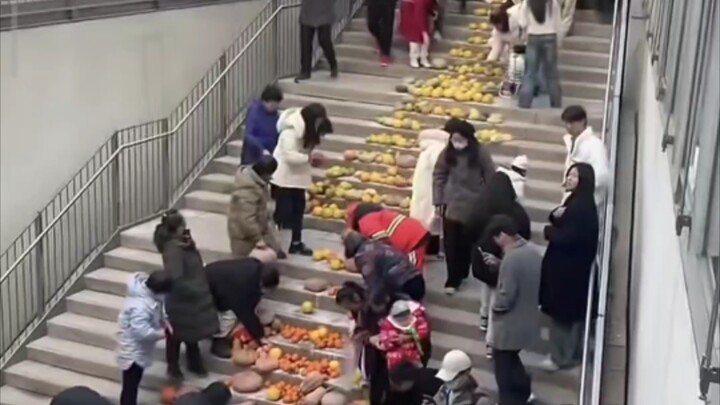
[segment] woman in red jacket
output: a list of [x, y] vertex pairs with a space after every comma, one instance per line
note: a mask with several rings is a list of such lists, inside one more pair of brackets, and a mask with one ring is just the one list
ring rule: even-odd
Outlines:
[[426, 258], [426, 245], [429, 238], [429, 233], [419, 221], [392, 210], [386, 209], [379, 205], [366, 203], [361, 203], [348, 207], [347, 224], [350, 229], [358, 232], [368, 239], [385, 240], [394, 248], [408, 255], [411, 262], [422, 272]]
[[409, 42], [410, 66], [414, 68], [424, 67], [428, 68], [432, 67], [429, 58], [429, 47], [432, 36], [431, 21], [435, 18], [436, 9], [434, 0], [401, 0], [400, 11], [400, 16], [401, 20], [399, 29], [404, 38]]

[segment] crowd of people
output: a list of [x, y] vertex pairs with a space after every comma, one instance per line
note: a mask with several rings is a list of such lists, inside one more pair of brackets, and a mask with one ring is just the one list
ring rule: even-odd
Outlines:
[[[559, 109], [562, 105], [562, 95], [558, 65], [559, 55], [558, 51], [564, 38], [571, 34], [577, 0], [507, 0], [490, 13], [490, 21], [493, 27], [488, 43], [491, 49], [487, 56], [487, 61], [507, 63], [507, 72], [500, 94], [509, 97], [517, 95], [519, 108], [530, 108], [535, 96], [542, 92], [548, 93], [551, 107]], [[398, 32], [408, 45], [409, 65], [414, 68], [433, 67], [430, 57], [432, 42], [441, 39], [446, 2], [442, 0], [400, 0]], [[316, 33], [321, 47], [330, 67], [331, 77], [338, 77], [338, 64], [331, 36], [332, 26], [335, 20], [333, 1], [324, 0], [302, 0], [300, 13], [301, 33], [301, 72], [296, 78], [296, 82], [309, 79], [311, 75], [313, 44]], [[396, 0], [367, 0], [367, 28], [374, 39], [381, 66], [386, 67], [392, 63], [392, 47], [395, 29]], [[460, 0], [461, 13], [465, 12], [465, 0]]]
[[[568, 131], [564, 139], [568, 149], [562, 202], [550, 214], [542, 234], [548, 245], [544, 252], [532, 242], [530, 219], [524, 207], [525, 179], [531, 167], [526, 156], [518, 156], [509, 167], [498, 167], [485, 147], [476, 140], [472, 124], [453, 117], [440, 129], [426, 129], [419, 133], [420, 150], [412, 186], [412, 197], [408, 216], [376, 204], [362, 203], [349, 207], [342, 239], [347, 267], [361, 275], [363, 283], [346, 282], [336, 294], [336, 303], [350, 314], [354, 326], [351, 333], [356, 363], [369, 387], [371, 404], [466, 405], [488, 400], [471, 373], [473, 365], [470, 355], [458, 349], [446, 353], [439, 369], [428, 367], [432, 351], [432, 329], [424, 304], [427, 288], [424, 275], [429, 260], [446, 260], [445, 294], [455, 295], [471, 274], [482, 282], [479, 328], [484, 331], [488, 357], [493, 361], [500, 405], [524, 404], [532, 400], [531, 380], [519, 355], [538, 339], [541, 313], [550, 320], [550, 354], [541, 366], [549, 372], [574, 367], [581, 361], [583, 330], [590, 276], [598, 245], [601, 207], [607, 183], [608, 165], [603, 142], [592, 131], [584, 108], [570, 105], [561, 115]], [[312, 167], [324, 158], [316, 149], [333, 127], [325, 108], [318, 103], [278, 112], [283, 92], [269, 85], [249, 111], [241, 166], [237, 171], [228, 214], [228, 231], [232, 259], [205, 264], [182, 214], [175, 209], [163, 213], [155, 230], [153, 241], [162, 258], [163, 270], [134, 274], [129, 281], [126, 300], [119, 317], [118, 364], [122, 371], [121, 405], [135, 405], [143, 374], [152, 364], [157, 341], [166, 341], [167, 375], [175, 382], [185, 377], [180, 362], [180, 347], [185, 345], [186, 371], [198, 376], [208, 375], [198, 343], [210, 339], [212, 356], [231, 358], [231, 335], [239, 324], [259, 346], [268, 342], [257, 309], [264, 290], [278, 287], [281, 278], [274, 263], [288, 255], [312, 255], [302, 238], [306, 193], [312, 184]], [[194, 393], [191, 404], [226, 405], [217, 384], [206, 393]], [[279, 229], [290, 229], [291, 241], [285, 253], [280, 241]], [[81, 389], [65, 396], [91, 395]]]

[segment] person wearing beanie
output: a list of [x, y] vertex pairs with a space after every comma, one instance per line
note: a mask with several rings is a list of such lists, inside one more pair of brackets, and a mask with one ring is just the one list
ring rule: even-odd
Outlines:
[[524, 200], [525, 192], [524, 194], [525, 189], [528, 161], [527, 155], [519, 155], [513, 160], [509, 169], [502, 167], [498, 167], [498, 172], [502, 172], [508, 176], [511, 182], [516, 194], [518, 202], [522, 204]]
[[249, 166], [241, 166], [237, 171], [235, 177], [235, 188], [232, 194], [228, 211], [228, 231], [232, 256], [239, 258], [248, 256], [253, 249], [273, 249], [280, 258], [285, 256], [280, 245], [279, 239], [271, 222], [271, 214], [267, 208], [270, 202], [269, 179], [277, 168], [277, 162], [272, 156], [266, 155], [261, 157], [253, 164]]
[[443, 219], [444, 244], [447, 269], [447, 278], [445, 284], [445, 291], [449, 296], [455, 293], [469, 273], [472, 258], [473, 244], [479, 237], [487, 220], [487, 207], [486, 185], [489, 179], [497, 170], [490, 153], [476, 140], [474, 127], [466, 121], [453, 118], [445, 124], [444, 131], [450, 134], [449, 141], [439, 157], [433, 171], [433, 204], [435, 208], [435, 215]]
[[373, 343], [386, 354], [388, 370], [391, 374], [395, 368], [403, 363], [409, 363], [416, 367], [420, 367], [426, 365], [430, 357], [430, 329], [425, 309], [419, 302], [406, 300], [397, 300], [392, 304], [389, 315], [380, 323], [380, 334]]
[[111, 402], [104, 398], [94, 390], [84, 386], [76, 386], [67, 389], [54, 396], [49, 405], [111, 405]]

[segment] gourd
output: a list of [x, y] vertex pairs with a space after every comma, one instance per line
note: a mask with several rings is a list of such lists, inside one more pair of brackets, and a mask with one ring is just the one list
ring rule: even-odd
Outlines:
[[322, 387], [318, 387], [307, 394], [305, 394], [301, 402], [301, 405], [319, 405], [323, 397], [326, 393], [326, 389]]
[[320, 405], [347, 405], [347, 399], [342, 393], [332, 391], [327, 393], [323, 396], [321, 400]]
[[178, 389], [173, 386], [166, 386], [161, 389], [161, 403], [165, 405], [172, 405], [178, 397]]
[[325, 379], [320, 373], [314, 372], [310, 372], [300, 384], [300, 388], [303, 394], [306, 394], [311, 392], [322, 386]]
[[242, 371], [232, 376], [231, 381], [231, 386], [233, 390], [239, 393], [253, 393], [258, 391], [262, 388], [263, 380], [261, 376], [257, 373], [253, 371]]
[[254, 364], [257, 358], [257, 353], [253, 350], [243, 349], [239, 339], [233, 339], [232, 359], [233, 363], [238, 366], [248, 366]]
[[437, 57], [431, 60], [431, 64], [433, 68], [439, 69], [443, 69], [447, 67], [448, 64], [446, 59]]
[[309, 291], [317, 293], [324, 291], [328, 288], [329, 284], [327, 280], [318, 278], [309, 278], [304, 281], [304, 288]]
[[269, 373], [275, 370], [279, 367], [279, 361], [267, 355], [266, 356], [262, 356], [257, 359], [255, 363], [255, 368], [258, 372], [263, 373]]
[[398, 167], [405, 168], [415, 168], [418, 159], [411, 155], [407, 154], [399, 154], [396, 158], [396, 163]]

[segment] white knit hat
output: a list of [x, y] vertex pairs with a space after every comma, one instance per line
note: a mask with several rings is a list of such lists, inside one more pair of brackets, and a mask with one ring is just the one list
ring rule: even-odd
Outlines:
[[528, 159], [526, 155], [518, 155], [512, 162], [511, 167], [514, 167], [523, 170], [527, 170]]

